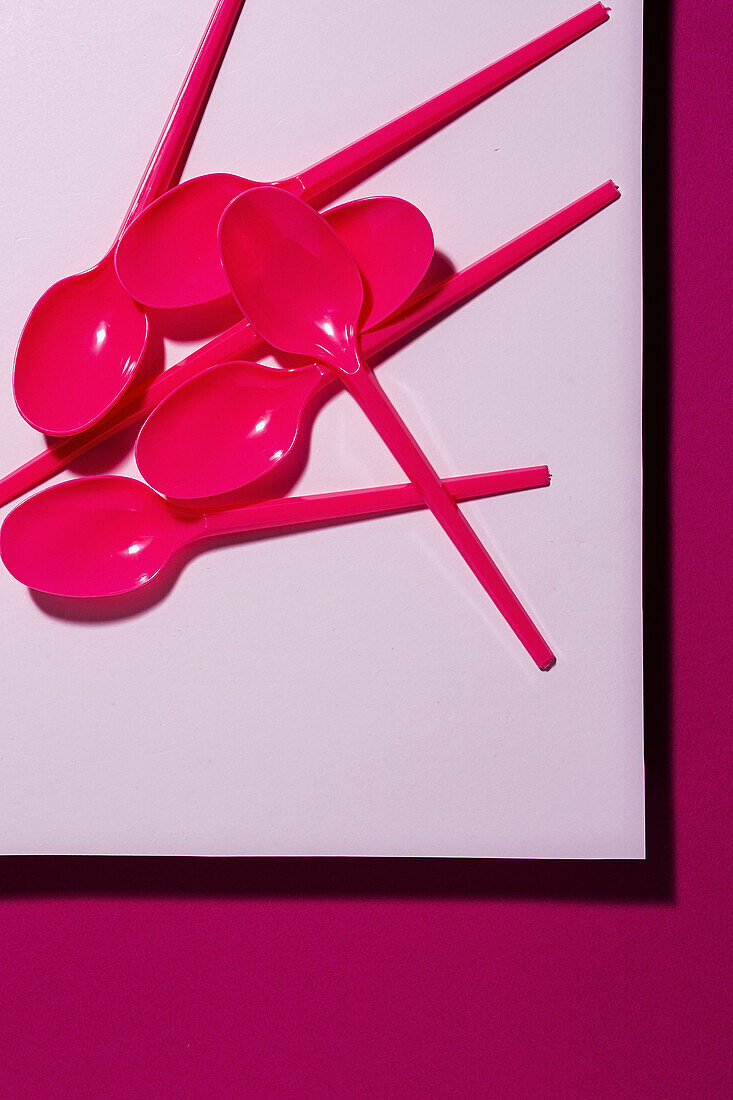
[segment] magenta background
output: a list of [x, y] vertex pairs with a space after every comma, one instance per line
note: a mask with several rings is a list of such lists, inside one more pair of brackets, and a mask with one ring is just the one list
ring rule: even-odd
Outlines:
[[[722, 118], [730, 60], [719, 52], [731, 29], [724, 0], [679, 0], [672, 22], [670, 436], [650, 405], [647, 426], [648, 565], [656, 574], [646, 598], [650, 619], [648, 705], [650, 859], [638, 864], [303, 863], [0, 860], [0, 1096], [125, 1097], [418, 1096], [718, 1098], [730, 1093], [730, 968], [724, 963], [730, 920], [729, 706], [719, 685], [731, 674], [726, 642], [733, 608], [729, 580], [731, 522], [721, 498], [730, 461], [730, 425], [721, 378], [730, 368], [730, 321], [723, 302], [728, 258], [715, 205], [730, 196]], [[647, 401], [657, 408], [664, 398], [664, 298], [650, 287]], [[663, 634], [664, 498], [657, 477], [668, 441], [671, 453], [671, 678]], [[646, 183], [661, 187], [665, 141], [651, 92], [647, 151], [659, 164]], [[664, 77], [663, 19], [648, 13], [649, 81]], [[647, 211], [647, 244], [664, 270], [659, 203]]]

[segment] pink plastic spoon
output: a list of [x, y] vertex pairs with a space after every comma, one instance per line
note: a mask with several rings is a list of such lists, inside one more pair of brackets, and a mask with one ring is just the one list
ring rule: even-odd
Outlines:
[[[362, 343], [365, 354], [375, 356], [398, 344], [420, 328], [474, 295], [618, 199], [619, 189], [609, 180], [458, 273], [429, 288], [410, 302], [395, 316], [364, 336]], [[190, 383], [207, 370], [226, 360], [259, 354], [267, 350], [246, 321], [241, 321], [159, 376], [151, 384], [132, 389], [110, 416], [81, 435], [57, 441], [0, 480], [0, 508], [57, 474], [79, 457], [123, 430], [141, 422], [163, 401], [183, 385]], [[323, 386], [335, 384], [329, 371], [323, 379]]]
[[[6, 519], [0, 533], [0, 555], [9, 572], [22, 583], [38, 591], [70, 597], [107, 597], [130, 592], [151, 582], [182, 547], [206, 538], [327, 523], [424, 507], [419, 493], [411, 484], [297, 498], [282, 498], [240, 509], [201, 515], [173, 507], [139, 481], [122, 477], [104, 476], [70, 481], [41, 492], [16, 508]], [[445, 485], [456, 499], [467, 500], [517, 490], [550, 485], [547, 466], [530, 468], [447, 479]]]
[[[181, 308], [216, 300], [229, 293], [217, 246], [217, 227], [228, 202], [244, 191], [263, 184], [231, 174], [212, 174], [187, 181], [158, 200], [127, 230], [116, 251], [117, 274], [130, 295], [147, 307]], [[605, 5], [598, 3], [408, 113], [294, 177], [274, 184], [316, 206], [359, 174], [386, 162], [525, 72], [609, 19]]]
[[[218, 229], [222, 260], [236, 301], [255, 329], [272, 346], [288, 353], [307, 355], [331, 368], [356, 400], [412, 482], [421, 490], [426, 503], [539, 667], [548, 670], [555, 662], [555, 657], [501, 574], [360, 356], [356, 329], [363, 306], [363, 288], [356, 263], [329, 224], [302, 200], [269, 186], [244, 192], [227, 207]], [[270, 440], [276, 448], [276, 431], [270, 431]], [[287, 432], [282, 432], [282, 445], [287, 445]]]
[[115, 273], [114, 250], [125, 229], [142, 210], [166, 190], [180, 162], [210, 90], [244, 0], [219, 0], [174, 106], [112, 248], [96, 267], [56, 283], [42, 296], [26, 322], [16, 354], [13, 391], [19, 412], [31, 426], [48, 434], [59, 436], [80, 432], [103, 416], [125, 391], [145, 351], [148, 337], [148, 319], [121, 287]]

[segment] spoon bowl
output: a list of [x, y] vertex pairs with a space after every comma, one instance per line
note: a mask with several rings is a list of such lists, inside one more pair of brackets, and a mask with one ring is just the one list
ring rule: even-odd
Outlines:
[[118, 279], [137, 301], [150, 309], [178, 309], [210, 303], [229, 296], [230, 290], [218, 254], [210, 255], [216, 243], [219, 220], [228, 204], [239, 194], [259, 184], [234, 175], [217, 173], [186, 181], [149, 205], [146, 210], [126, 231], [116, 249], [115, 264]]
[[147, 483], [167, 497], [182, 500], [197, 500], [231, 493], [267, 474], [290, 454], [300, 431], [304, 411], [313, 394], [321, 387], [323, 376], [316, 366], [286, 369], [245, 361], [235, 361], [217, 365], [178, 389], [154, 411], [138, 436], [134, 450], [138, 468]]
[[28, 318], [17, 349], [13, 381], [15, 400], [20, 413], [31, 426], [52, 436], [63, 436], [77, 433], [92, 425], [113, 406], [128, 386], [146, 350], [149, 328], [147, 317], [120, 285], [115, 274], [113, 254], [109, 253], [99, 264], [82, 274], [62, 279], [43, 295]]
[[148, 583], [157, 576], [173, 554], [192, 537], [201, 533], [203, 521], [200, 517], [185, 518], [169, 509], [165, 502], [140, 482], [128, 478], [104, 476], [65, 482], [35, 495], [8, 515], [0, 533], [0, 553], [5, 564], [14, 577], [31, 588], [56, 595], [86, 598], [127, 593]]

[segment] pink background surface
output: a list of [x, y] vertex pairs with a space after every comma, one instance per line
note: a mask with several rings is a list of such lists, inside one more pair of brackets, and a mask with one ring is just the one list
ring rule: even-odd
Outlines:
[[[647, 16], [648, 72], [647, 285], [647, 702], [649, 860], [644, 863], [305, 862], [299, 863], [3, 859], [0, 889], [2, 1096], [285, 1096], [720, 1097], [730, 1092], [730, 973], [725, 964], [730, 902], [729, 719], [719, 683], [729, 674], [723, 643], [732, 605], [727, 578], [731, 522], [718, 497], [731, 447], [720, 374], [729, 364], [730, 324], [723, 299], [727, 257], [714, 204], [730, 191], [718, 105], [726, 96], [728, 4], [679, 0], [672, 22], [670, 312], [667, 319], [663, 283], [665, 237], [660, 195], [666, 144], [658, 112], [665, 107], [651, 85], [666, 76], [660, 15]], [[661, 486], [668, 446], [672, 468], [669, 509]], [[669, 616], [663, 577], [668, 554], [671, 594]], [[671, 371], [669, 387], [664, 375], [667, 320]], [[670, 428], [661, 412], [669, 395]]]

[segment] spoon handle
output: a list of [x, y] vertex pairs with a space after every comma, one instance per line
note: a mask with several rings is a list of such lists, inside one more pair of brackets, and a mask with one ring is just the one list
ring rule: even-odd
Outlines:
[[339, 351], [338, 360], [334, 359], [339, 375], [406, 474], [422, 493], [426, 503], [498, 609], [540, 669], [549, 670], [556, 662], [554, 655], [463, 514], [371, 372], [360, 360], [356, 344], [352, 343], [348, 348]]
[[115, 241], [116, 245], [135, 217], [148, 205], [167, 190], [199, 120], [241, 10], [244, 0], [218, 0], [188, 72]]
[[469, 266], [409, 299], [401, 309], [373, 330], [363, 334], [361, 341], [363, 352], [371, 359], [396, 344], [426, 324], [468, 300], [474, 295], [540, 252], [567, 233], [620, 198], [620, 190], [611, 179]]
[[[407, 484], [301, 497], [287, 497], [250, 505], [244, 508], [207, 514], [205, 518], [205, 536], [237, 534], [346, 520], [421, 508], [426, 505], [420, 490], [411, 484]], [[457, 500], [469, 500], [532, 488], [547, 487], [551, 482], [547, 465], [504, 471], [478, 474], [445, 479], [443, 483], [448, 493]]]
[[610, 14], [603, 3], [597, 3], [428, 101], [306, 170], [294, 179], [283, 181], [281, 185], [312, 204], [321, 204], [334, 188], [340, 187], [360, 174], [393, 157], [429, 135], [519, 76], [608, 20]]
[[[108, 418], [79, 435], [55, 441], [46, 449], [0, 480], [0, 508], [47, 480], [71, 464], [75, 459], [119, 432], [147, 418], [157, 405], [183, 384], [218, 363], [235, 358], [253, 358], [267, 350], [247, 321], [241, 321], [156, 378], [152, 383], [131, 390]], [[362, 348], [367, 356], [377, 355], [485, 287], [549, 245], [619, 198], [618, 189], [612, 181], [608, 181], [462, 271], [445, 279], [408, 303], [395, 317], [362, 337]], [[324, 383], [332, 384], [332, 372], [328, 371]]]

